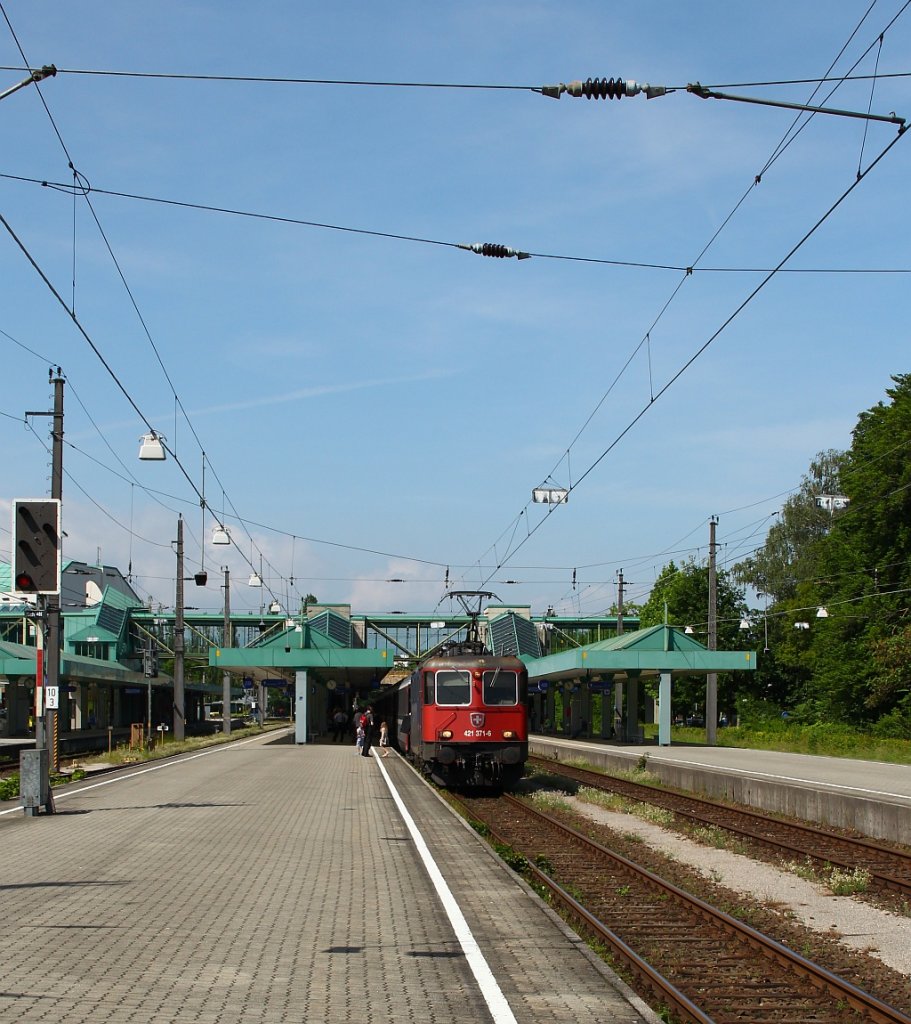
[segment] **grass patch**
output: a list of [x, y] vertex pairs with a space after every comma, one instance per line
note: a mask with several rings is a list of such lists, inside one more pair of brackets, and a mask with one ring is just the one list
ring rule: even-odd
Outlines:
[[586, 803], [611, 811], [626, 813], [631, 813], [632, 803], [621, 795], [583, 786], [578, 791], [576, 795], [578, 799]]
[[14, 773], [0, 780], [0, 800], [9, 800], [14, 799], [19, 796], [19, 777], [18, 773]]
[[525, 856], [506, 844], [494, 842], [493, 847], [502, 860], [517, 873], [522, 874], [526, 872], [528, 867], [528, 862]]
[[546, 790], [539, 790], [531, 794], [530, 801], [537, 808], [544, 811], [556, 810], [567, 811], [571, 810], [567, 799], [568, 795], [564, 792], [560, 791]]
[[848, 896], [868, 891], [871, 879], [869, 870], [859, 867], [845, 869], [829, 865], [819, 868], [807, 858], [803, 862], [791, 861], [786, 862], [781, 866], [804, 880], [827, 887], [833, 895]]
[[795, 861], [787, 861], [782, 863], [782, 867], [805, 881], [816, 882], [820, 882], [820, 876], [815, 866], [811, 860], [808, 858], [801, 862]]
[[722, 829], [714, 826], [700, 826], [689, 831], [689, 835], [694, 839], [707, 845], [717, 849], [726, 849], [729, 845], [731, 837], [729, 833]]
[[603, 791], [589, 787], [581, 787], [576, 795], [580, 801], [614, 812], [630, 814], [650, 823], [665, 827], [671, 827], [675, 822], [675, 816], [672, 811], [636, 801], [632, 801], [622, 795]]
[[647, 762], [642, 766], [643, 759], [641, 759], [635, 768], [627, 770], [613, 771], [609, 773], [611, 777], [657, 788], [661, 787], [662, 783], [659, 777], [647, 769]]
[[[911, 765], [911, 740], [878, 736], [838, 723], [824, 723], [802, 724], [769, 718], [753, 724], [719, 728], [716, 734], [717, 746], [757, 749], [794, 753], [802, 753]], [[693, 744], [705, 744], [705, 730], [685, 727], [672, 727], [671, 733], [672, 741]]]
[[234, 728], [230, 734], [218, 733], [204, 736], [188, 737], [181, 741], [169, 739], [155, 743], [150, 750], [144, 747], [133, 749], [126, 745], [119, 746], [110, 752], [82, 759], [81, 763], [87, 765], [106, 765], [119, 766], [164, 758], [234, 741], [243, 738], [247, 738], [285, 727], [284, 725], [271, 724], [264, 727], [256, 726], [247, 726], [240, 728]]
[[843, 896], [866, 892], [869, 887], [870, 875], [866, 869], [857, 867], [850, 871], [836, 867], [830, 871], [825, 883], [834, 895]]

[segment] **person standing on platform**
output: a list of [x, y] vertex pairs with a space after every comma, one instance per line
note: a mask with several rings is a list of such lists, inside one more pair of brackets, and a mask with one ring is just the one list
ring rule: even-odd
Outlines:
[[379, 743], [382, 751], [381, 756], [384, 757], [388, 757], [388, 749], [389, 745], [388, 738], [388, 725], [385, 720], [381, 722], [379, 735], [380, 735]]
[[364, 744], [361, 752], [363, 756], [370, 757], [370, 749], [374, 740], [374, 722], [372, 706], [368, 706], [361, 720], [361, 724], [364, 731]]
[[333, 743], [339, 741], [344, 742], [345, 735], [347, 727], [347, 716], [342, 708], [338, 708], [333, 717]]

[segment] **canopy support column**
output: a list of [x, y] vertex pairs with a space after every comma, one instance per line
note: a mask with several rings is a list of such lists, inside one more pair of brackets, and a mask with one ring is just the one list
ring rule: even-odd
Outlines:
[[295, 672], [295, 743], [300, 744], [305, 744], [309, 741], [308, 730], [309, 723], [308, 704], [309, 691], [307, 670]]
[[671, 693], [671, 672], [661, 672], [659, 680], [659, 699], [658, 740], [659, 746], [669, 746], [671, 741], [672, 700]]

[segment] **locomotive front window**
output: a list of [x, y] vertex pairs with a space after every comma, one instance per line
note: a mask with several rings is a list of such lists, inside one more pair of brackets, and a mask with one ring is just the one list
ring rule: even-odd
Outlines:
[[470, 673], [465, 671], [441, 670], [436, 673], [436, 704], [441, 705], [456, 706], [469, 705], [471, 701], [471, 686]]
[[518, 681], [517, 672], [498, 670], [492, 671], [484, 671], [483, 676], [483, 701], [486, 706], [515, 706], [518, 702]]

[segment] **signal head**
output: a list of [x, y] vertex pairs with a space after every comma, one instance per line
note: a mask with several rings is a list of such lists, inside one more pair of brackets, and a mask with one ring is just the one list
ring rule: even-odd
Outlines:
[[14, 586], [15, 591], [26, 593], [37, 593], [37, 587], [31, 575], [25, 572], [20, 572], [15, 575]]

